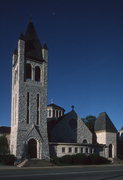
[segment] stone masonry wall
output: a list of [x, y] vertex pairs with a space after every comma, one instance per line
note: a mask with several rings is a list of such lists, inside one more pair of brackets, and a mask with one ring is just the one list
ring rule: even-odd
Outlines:
[[[13, 148], [13, 152], [17, 157], [18, 158], [22, 158], [25, 154], [25, 144], [27, 144], [29, 139], [32, 138], [36, 139], [38, 143], [37, 144], [38, 158], [48, 159], [49, 157], [49, 151], [47, 133], [47, 116], [46, 112], [47, 104], [47, 61], [48, 57], [46, 57], [46, 62], [40, 63], [35, 62], [30, 59], [26, 61], [32, 65], [32, 69], [34, 69], [34, 67], [38, 65], [41, 69], [41, 73], [42, 77], [41, 82], [35, 82], [34, 79], [25, 81], [24, 83], [24, 71], [25, 59], [24, 55], [25, 45], [24, 41], [20, 40], [19, 39], [18, 48], [18, 69], [19, 73], [18, 82], [19, 80], [18, 87], [18, 99], [17, 108], [18, 108], [16, 121], [17, 121], [16, 127], [12, 125], [11, 136], [11, 147]], [[39, 94], [40, 100], [40, 122], [38, 127], [36, 124], [36, 121], [37, 113], [36, 109], [37, 105], [37, 94]], [[29, 92], [30, 103], [29, 110], [30, 114], [29, 117], [29, 123], [28, 125], [26, 120], [27, 114], [27, 92]], [[37, 126], [38, 130], [32, 131], [32, 129], [35, 125]], [[14, 95], [15, 93], [15, 89], [13, 93]]]

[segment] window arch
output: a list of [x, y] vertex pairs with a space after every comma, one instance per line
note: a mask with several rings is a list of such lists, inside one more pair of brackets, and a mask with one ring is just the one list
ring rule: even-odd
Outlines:
[[40, 81], [40, 68], [41, 67], [37, 66], [35, 68], [35, 81]]
[[87, 144], [87, 140], [85, 138], [83, 141], [84, 144]]
[[32, 69], [31, 64], [26, 64], [26, 79], [31, 79], [32, 77]]

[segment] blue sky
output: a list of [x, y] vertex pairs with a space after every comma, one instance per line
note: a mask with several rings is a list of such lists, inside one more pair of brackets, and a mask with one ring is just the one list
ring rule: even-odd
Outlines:
[[33, 16], [33, 21], [42, 44], [46, 42], [49, 49], [49, 71], [48, 88], [48, 103], [50, 103], [53, 98], [55, 103], [65, 108], [67, 112], [71, 110], [71, 105], [75, 105], [75, 110], [81, 118], [90, 115], [98, 116], [99, 112], [107, 112], [107, 113], [115, 125], [118, 130], [123, 126], [123, 0], [44, 0], [1, 0], [0, 4], [0, 78], [0, 125], [10, 125], [11, 103], [11, 70], [12, 54], [17, 45], [18, 38], [21, 32], [25, 32], [30, 16]]

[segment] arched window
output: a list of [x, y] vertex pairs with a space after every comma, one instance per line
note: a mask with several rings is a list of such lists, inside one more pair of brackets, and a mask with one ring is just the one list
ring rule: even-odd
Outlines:
[[35, 81], [40, 81], [40, 67], [36, 66], [35, 69]]
[[25, 72], [26, 76], [26, 79], [31, 79], [32, 77], [32, 69], [30, 64], [26, 64], [26, 74]]
[[84, 144], [87, 144], [87, 140], [85, 138], [83, 141]]

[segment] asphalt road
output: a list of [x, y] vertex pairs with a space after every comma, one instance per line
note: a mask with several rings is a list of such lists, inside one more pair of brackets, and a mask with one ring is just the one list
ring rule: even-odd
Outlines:
[[8, 169], [0, 169], [0, 180], [123, 180], [123, 166], [118, 166], [101, 166], [83, 167], [61, 167], [43, 168], [34, 168]]

